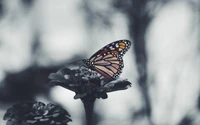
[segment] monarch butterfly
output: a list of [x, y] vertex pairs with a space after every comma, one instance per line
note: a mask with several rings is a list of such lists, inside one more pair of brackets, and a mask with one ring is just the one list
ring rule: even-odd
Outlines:
[[131, 42], [128, 40], [119, 40], [114, 42], [113, 42], [105, 46], [94, 54], [88, 59], [84, 59], [83, 61], [85, 65], [85, 67], [95, 71], [102, 75], [103, 76], [109, 79], [113, 79], [111, 78], [117, 79], [121, 73], [124, 66], [122, 56], [127, 52], [131, 45]]

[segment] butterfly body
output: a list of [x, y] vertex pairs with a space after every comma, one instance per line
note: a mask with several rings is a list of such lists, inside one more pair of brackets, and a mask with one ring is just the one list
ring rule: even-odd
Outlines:
[[131, 45], [131, 42], [127, 40], [120, 40], [111, 43], [101, 49], [94, 54], [88, 59], [83, 60], [85, 67], [86, 67], [97, 72], [103, 76], [109, 79], [115, 78], [114, 79], [118, 78], [121, 73], [124, 66], [123, 61], [123, 55], [127, 52]]

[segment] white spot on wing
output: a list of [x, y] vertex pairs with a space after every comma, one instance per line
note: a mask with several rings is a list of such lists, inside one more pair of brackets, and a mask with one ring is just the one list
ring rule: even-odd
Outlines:
[[118, 49], [119, 45], [117, 42], [115, 45]]

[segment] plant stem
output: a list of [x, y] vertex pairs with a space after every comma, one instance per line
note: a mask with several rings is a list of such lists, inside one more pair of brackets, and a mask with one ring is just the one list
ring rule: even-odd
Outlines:
[[93, 110], [95, 99], [91, 99], [86, 98], [82, 99], [82, 101], [84, 105], [85, 112], [86, 116], [86, 125], [92, 125], [92, 120]]

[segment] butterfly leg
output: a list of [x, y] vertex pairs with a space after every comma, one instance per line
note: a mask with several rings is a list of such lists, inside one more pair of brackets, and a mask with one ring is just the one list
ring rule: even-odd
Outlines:
[[80, 69], [84, 66], [83, 65], [84, 64], [79, 65], [79, 69]]

